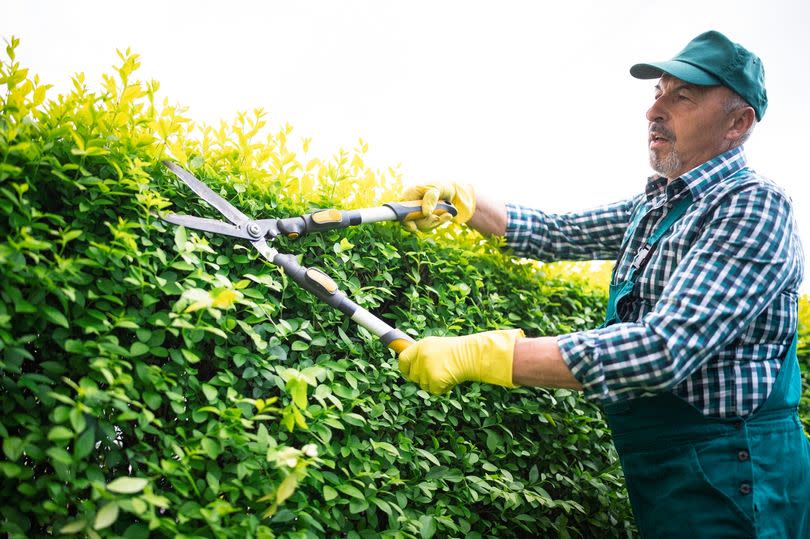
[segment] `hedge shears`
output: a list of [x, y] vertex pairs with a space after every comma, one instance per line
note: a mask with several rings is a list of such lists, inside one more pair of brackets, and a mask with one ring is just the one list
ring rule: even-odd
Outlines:
[[[229, 222], [206, 218], [171, 213], [161, 217], [164, 221], [189, 228], [248, 240], [266, 260], [279, 267], [294, 281], [322, 301], [339, 310], [353, 321], [381, 339], [384, 344], [398, 354], [414, 343], [414, 339], [358, 305], [339, 289], [334, 280], [319, 268], [301, 266], [293, 255], [281, 253], [267, 244], [280, 234], [293, 239], [307, 233], [341, 229], [366, 223], [389, 221], [406, 221], [422, 218], [421, 200], [387, 203], [378, 207], [350, 210], [325, 209], [295, 217], [253, 220], [247, 216], [186, 170], [172, 162], [164, 160], [163, 164], [205, 201], [219, 211]], [[434, 213], [456, 215], [457, 209], [451, 204], [440, 200]]]

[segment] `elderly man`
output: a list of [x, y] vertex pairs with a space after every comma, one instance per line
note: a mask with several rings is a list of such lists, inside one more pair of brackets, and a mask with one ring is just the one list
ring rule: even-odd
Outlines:
[[652, 106], [648, 109], [650, 164], [659, 175], [650, 178], [640, 196], [589, 211], [559, 215], [477, 197], [470, 186], [455, 183], [411, 187], [403, 196], [422, 199], [425, 218], [409, 226], [427, 231], [448, 218], [431, 214], [438, 198], [450, 200], [460, 209], [457, 218], [485, 234], [506, 235], [506, 243], [516, 254], [546, 260], [616, 259], [605, 323], [597, 329], [553, 337], [525, 338], [520, 328], [456, 337], [428, 337], [400, 354], [400, 369], [407, 378], [436, 394], [467, 380], [510, 386], [576, 387], [603, 405], [621, 461], [639, 530], [644, 537], [810, 537], [810, 445], [801, 428], [796, 410], [801, 390], [796, 351], [798, 288], [803, 276], [803, 256], [790, 201], [781, 189], [748, 167], [742, 145], [768, 107], [761, 59], [714, 30], [697, 37], [670, 61], [633, 65], [629, 73], [639, 79], [657, 79]]

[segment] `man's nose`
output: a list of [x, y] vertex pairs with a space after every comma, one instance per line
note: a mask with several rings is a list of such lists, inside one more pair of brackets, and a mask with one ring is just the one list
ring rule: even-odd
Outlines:
[[660, 122], [666, 120], [666, 112], [665, 108], [661, 102], [661, 99], [656, 99], [650, 108], [646, 111], [646, 117], [649, 122]]

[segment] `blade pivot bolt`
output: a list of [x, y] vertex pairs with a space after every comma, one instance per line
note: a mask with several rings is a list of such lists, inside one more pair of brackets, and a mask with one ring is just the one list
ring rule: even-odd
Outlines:
[[248, 233], [252, 236], [257, 238], [261, 236], [261, 229], [259, 225], [255, 223], [252, 223], [248, 225], [246, 229]]

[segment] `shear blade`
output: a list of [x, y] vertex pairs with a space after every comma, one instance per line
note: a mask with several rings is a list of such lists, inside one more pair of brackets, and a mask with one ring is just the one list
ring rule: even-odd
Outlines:
[[181, 225], [189, 228], [227, 235], [244, 239], [255, 240], [255, 238], [251, 237], [244, 228], [217, 220], [186, 215], [170, 213], [164, 216], [163, 220], [176, 225]]
[[210, 188], [190, 173], [178, 165], [169, 161], [165, 161], [162, 163], [198, 195], [224, 215], [228, 220], [237, 225], [242, 225], [250, 221], [248, 217], [216, 193]]

